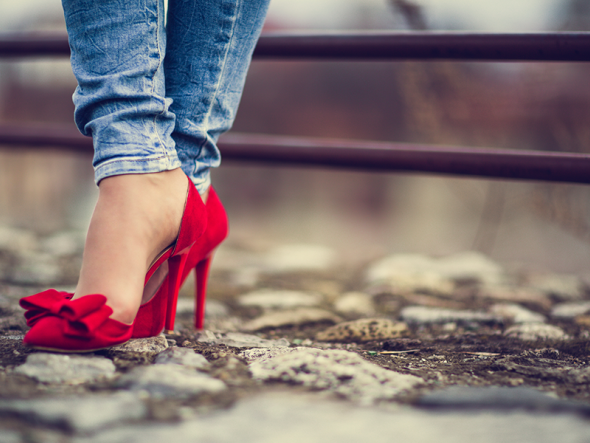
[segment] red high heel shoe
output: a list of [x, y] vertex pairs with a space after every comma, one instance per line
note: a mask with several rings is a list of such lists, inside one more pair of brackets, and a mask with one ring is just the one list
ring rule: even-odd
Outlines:
[[[132, 337], [134, 324], [129, 325], [110, 318], [113, 310], [106, 305], [106, 296], [99, 294], [88, 295], [72, 301], [69, 294], [51, 290], [20, 299], [20, 305], [27, 310], [25, 317], [32, 326], [23, 339], [25, 345], [38, 349], [66, 352], [90, 352], [126, 342]], [[168, 289], [170, 294], [177, 294], [179, 281], [192, 248], [206, 230], [207, 212], [201, 198], [189, 179], [187, 198], [178, 236], [174, 244], [160, 255], [150, 268], [146, 277], [146, 282], [166, 260], [170, 270], [169, 275], [178, 277], [168, 279], [170, 285]]]
[[[155, 336], [161, 333], [163, 329], [171, 332], [174, 327], [178, 292], [191, 270], [195, 268], [195, 327], [202, 330], [204, 321], [204, 313], [208, 275], [209, 268], [214, 250], [228, 235], [228, 222], [225, 210], [213, 188], [210, 188], [208, 199], [206, 204], [207, 218], [207, 229], [196, 244], [192, 247], [183, 270], [175, 274], [171, 268], [168, 275], [154, 296], [147, 302], [141, 305], [134, 323], [132, 338], [141, 338]], [[146, 285], [149, 279], [146, 275]]]

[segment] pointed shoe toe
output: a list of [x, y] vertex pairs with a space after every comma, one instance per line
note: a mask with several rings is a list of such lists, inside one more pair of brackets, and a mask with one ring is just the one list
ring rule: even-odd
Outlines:
[[61, 302], [59, 307], [55, 307], [52, 313], [39, 319], [27, 333], [22, 342], [31, 348], [61, 352], [91, 352], [127, 342], [131, 337], [133, 325], [127, 325], [110, 318], [113, 310], [106, 305], [106, 297], [95, 293], [72, 301], [68, 300]]

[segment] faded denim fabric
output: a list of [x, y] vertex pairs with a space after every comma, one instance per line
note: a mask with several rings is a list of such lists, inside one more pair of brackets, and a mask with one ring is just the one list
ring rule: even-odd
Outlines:
[[219, 166], [221, 156], [216, 145], [219, 135], [231, 127], [237, 110], [251, 56], [264, 22], [269, 0], [170, 0], [166, 27], [163, 0], [62, 0], [70, 44], [72, 69], [79, 83], [73, 97], [75, 108], [75, 122], [82, 134], [93, 137], [95, 178], [96, 183], [107, 177], [121, 174], [158, 172], [181, 167], [202, 194], [210, 184], [209, 168]]

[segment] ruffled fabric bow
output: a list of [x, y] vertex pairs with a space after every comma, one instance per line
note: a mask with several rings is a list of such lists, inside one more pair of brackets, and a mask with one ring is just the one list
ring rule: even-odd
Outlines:
[[106, 296], [98, 294], [88, 295], [75, 300], [71, 300], [72, 294], [52, 289], [21, 299], [19, 303], [21, 307], [27, 310], [25, 314], [27, 325], [32, 326], [45, 316], [50, 315], [65, 319], [63, 334], [74, 337], [92, 337], [95, 331], [109, 318], [113, 311], [106, 303]]

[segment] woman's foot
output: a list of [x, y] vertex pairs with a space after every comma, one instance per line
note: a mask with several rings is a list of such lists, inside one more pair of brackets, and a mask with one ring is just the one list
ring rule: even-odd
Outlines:
[[178, 234], [187, 195], [187, 178], [180, 168], [159, 173], [120, 175], [103, 179], [99, 185], [99, 196], [88, 230], [80, 275], [74, 298], [90, 294], [103, 294], [107, 299], [107, 305], [113, 309], [112, 319], [128, 324], [133, 322], [142, 298], [145, 277], [148, 269], [161, 252], [174, 242]]

